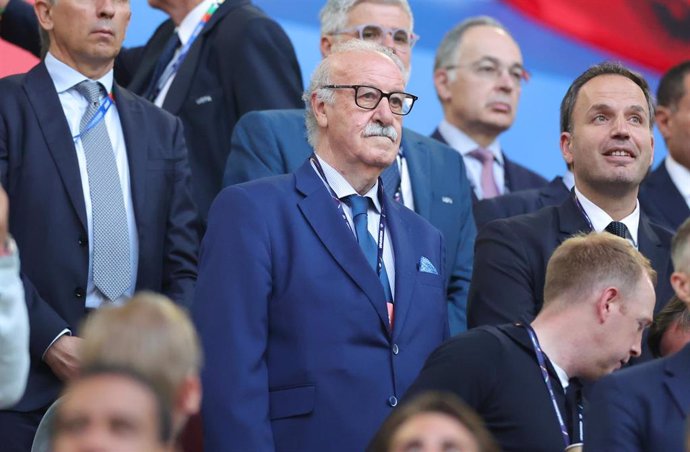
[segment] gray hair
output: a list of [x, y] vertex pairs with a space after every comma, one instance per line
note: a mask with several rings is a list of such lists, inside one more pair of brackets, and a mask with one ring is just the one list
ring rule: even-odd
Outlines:
[[502, 30], [512, 38], [510, 33], [500, 22], [493, 18], [488, 16], [476, 16], [467, 19], [457, 25], [446, 33], [437, 50], [434, 65], [434, 71], [440, 68], [446, 67], [455, 64], [459, 47], [463, 36], [468, 29], [478, 26], [490, 26]]
[[331, 56], [339, 54], [354, 52], [371, 53], [375, 53], [389, 58], [393, 61], [400, 71], [401, 75], [405, 76], [405, 68], [401, 60], [389, 49], [373, 42], [355, 39], [334, 46], [330, 55], [322, 60], [312, 75], [309, 85], [303, 94], [302, 98], [305, 104], [305, 123], [307, 131], [307, 138], [310, 145], [315, 148], [318, 140], [319, 130], [315, 115], [311, 107], [311, 97], [315, 93], [319, 101], [329, 104], [333, 104], [335, 96], [333, 89], [325, 88], [323, 86], [332, 84], [331, 75]]
[[410, 18], [410, 28], [413, 29], [414, 23], [414, 18], [411, 9], [407, 0], [328, 0], [320, 12], [321, 34], [326, 35], [333, 34], [347, 26], [349, 12], [357, 5], [361, 3], [370, 3], [396, 5], [402, 8]]

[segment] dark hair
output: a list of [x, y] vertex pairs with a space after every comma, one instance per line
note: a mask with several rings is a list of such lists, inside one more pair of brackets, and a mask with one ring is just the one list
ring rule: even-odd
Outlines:
[[647, 341], [650, 349], [655, 357], [661, 357], [661, 341], [665, 333], [672, 327], [677, 324], [680, 329], [684, 331], [690, 331], [690, 311], [685, 303], [675, 295], [656, 316], [650, 328]]
[[690, 60], [681, 63], [673, 67], [662, 76], [657, 89], [657, 105], [664, 106], [670, 108], [675, 108], [680, 99], [685, 95], [684, 78], [690, 71]]
[[650, 92], [648, 83], [641, 75], [625, 67], [619, 62], [606, 61], [593, 66], [588, 69], [575, 79], [568, 89], [561, 103], [560, 112], [560, 124], [561, 132], [572, 132], [572, 116], [575, 104], [581, 88], [589, 81], [596, 77], [604, 75], [619, 75], [627, 78], [631, 80], [640, 87], [647, 101], [649, 112], [649, 126], [652, 130], [654, 123], [654, 102]]
[[383, 423], [367, 448], [367, 452], [390, 452], [393, 438], [403, 424], [419, 414], [430, 413], [438, 413], [446, 415], [457, 421], [468, 429], [477, 442], [480, 452], [500, 452], [500, 449], [485, 426], [482, 420], [472, 409], [452, 393], [428, 391], [420, 394], [407, 401], [393, 412]]

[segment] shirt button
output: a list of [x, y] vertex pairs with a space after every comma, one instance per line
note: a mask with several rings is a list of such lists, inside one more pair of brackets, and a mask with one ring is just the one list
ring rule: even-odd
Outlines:
[[88, 240], [86, 237], [82, 236], [80, 236], [78, 240], [78, 243], [80, 247], [84, 247], [88, 244]]
[[388, 404], [392, 407], [396, 407], [398, 403], [398, 401], [397, 397], [394, 396], [390, 396], [388, 400]]
[[398, 355], [399, 353], [399, 348], [397, 344], [393, 344], [392, 347], [392, 351], [394, 355]]
[[74, 291], [74, 296], [79, 299], [84, 297], [84, 289], [80, 287], [76, 287]]

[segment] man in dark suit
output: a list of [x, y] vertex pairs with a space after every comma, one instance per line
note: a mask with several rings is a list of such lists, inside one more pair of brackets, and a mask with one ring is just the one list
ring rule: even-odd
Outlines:
[[446, 34], [437, 50], [434, 66], [434, 84], [444, 112], [444, 119], [431, 136], [448, 144], [463, 156], [473, 191], [473, 202], [509, 192], [540, 187], [548, 183], [543, 177], [507, 158], [497, 138], [512, 125], [516, 113], [522, 82], [525, 76], [521, 52], [506, 28], [494, 19], [486, 16], [468, 18]]
[[666, 159], [646, 178], [641, 187], [639, 197], [642, 208], [652, 220], [674, 231], [690, 216], [690, 140], [690, 61], [686, 61], [669, 70], [661, 79], [657, 91], [657, 104], [656, 119], [658, 128], [664, 139], [668, 152]]
[[593, 233], [567, 239], [554, 252], [547, 266], [544, 307], [531, 323], [480, 327], [457, 336], [434, 351], [405, 397], [427, 390], [454, 392], [479, 413], [505, 452], [551, 452], [564, 450], [570, 444], [582, 442], [582, 425], [583, 403], [579, 380], [595, 380], [621, 367], [631, 358], [640, 355], [643, 330], [651, 323], [655, 298], [653, 286], [656, 275], [649, 262], [625, 240], [606, 233]]
[[[247, 0], [149, 0], [150, 5], [165, 12], [170, 17], [154, 33], [144, 47], [126, 49], [118, 57], [114, 66], [117, 83], [147, 98], [182, 120], [189, 155], [194, 199], [204, 222], [210, 204], [222, 186], [223, 170], [229, 152], [233, 128], [238, 119], [247, 111], [277, 108], [301, 108], [302, 79], [295, 53], [289, 39], [280, 26]], [[36, 42], [26, 42], [26, 36], [16, 22], [28, 24], [35, 20], [30, 6], [21, 0], [11, 0], [2, 20], [13, 25], [8, 29], [0, 28], [3, 37], [33, 51], [37, 50]], [[194, 40], [195, 27], [203, 25], [199, 34]], [[204, 25], [202, 18], [210, 13], [210, 17]]]
[[[687, 345], [675, 354], [616, 373], [598, 382], [592, 390], [585, 429], [586, 452], [684, 451], [687, 428], [687, 419], [690, 412], [690, 345]], [[680, 226], [673, 240], [672, 253], [676, 270], [670, 278], [677, 296], [686, 306], [690, 306], [690, 219]]]
[[34, 431], [44, 411], [56, 397], [62, 383], [78, 373], [80, 361], [77, 328], [87, 312], [104, 304], [124, 302], [137, 288], [162, 292], [180, 304], [191, 305], [196, 274], [197, 214], [191, 199], [187, 155], [180, 121], [113, 83], [112, 68], [130, 18], [129, 2], [83, 2], [79, 0], [36, 0], [36, 13], [50, 40], [49, 52], [44, 61], [26, 74], [0, 80], [0, 180], [7, 190], [12, 206], [10, 228], [21, 254], [21, 266], [30, 321], [31, 368], [25, 397], [10, 411], [0, 412], [0, 429], [4, 451], [29, 451]]
[[[383, 178], [387, 193], [428, 220], [443, 233], [446, 245], [445, 262], [450, 329], [452, 334], [466, 330], [466, 301], [472, 269], [473, 248], [476, 231], [472, 217], [469, 185], [462, 160], [454, 151], [434, 140], [403, 128], [401, 151], [396, 164], [387, 170]], [[225, 171], [225, 184], [229, 185], [293, 171], [300, 167], [313, 151], [307, 142], [303, 110], [285, 110], [250, 113], [240, 120], [233, 135], [232, 148]], [[385, 33], [380, 35], [380, 43], [389, 47], [400, 57], [408, 71], [414, 37], [412, 30], [412, 14], [406, 1], [383, 4], [370, 1], [356, 2], [347, 11], [339, 7], [339, 1], [328, 0], [321, 13], [322, 33], [322, 55], [328, 55], [332, 44], [359, 36], [351, 33], [340, 33], [341, 29], [352, 30], [362, 26], [390, 28], [400, 34], [407, 33], [408, 40], [391, 41]], [[363, 34], [364, 39], [375, 34]]]
[[567, 238], [579, 232], [606, 230], [626, 238], [648, 258], [659, 275], [656, 311], [660, 310], [673, 293], [667, 278], [672, 270], [669, 253], [671, 232], [652, 223], [638, 206], [637, 195], [639, 186], [653, 159], [653, 107], [646, 80], [617, 63], [602, 63], [587, 70], [572, 83], [561, 104], [561, 152], [575, 175], [574, 194], [559, 206], [546, 207], [534, 213], [490, 222], [479, 233], [475, 250], [474, 270], [468, 305], [468, 325], [473, 326], [532, 320], [542, 307], [546, 264], [553, 250]]
[[378, 177], [394, 161], [399, 150], [402, 116], [411, 109], [413, 97], [404, 93], [403, 66], [388, 49], [366, 41], [350, 40], [321, 62], [306, 94], [309, 140], [316, 153], [292, 174], [266, 178], [225, 188], [211, 207], [207, 232], [202, 245], [194, 317], [202, 340], [206, 364], [202, 373], [205, 446], [210, 451], [319, 451], [346, 452], [363, 450], [384, 418], [398, 402], [432, 350], [448, 336], [441, 234], [423, 219], [384, 195]]

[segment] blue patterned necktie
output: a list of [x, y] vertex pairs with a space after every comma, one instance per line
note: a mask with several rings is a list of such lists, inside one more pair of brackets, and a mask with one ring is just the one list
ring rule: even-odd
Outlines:
[[92, 215], [93, 257], [92, 261], [93, 279], [95, 285], [109, 300], [115, 300], [124, 294], [131, 282], [131, 269], [129, 233], [123, 195], [114, 154], [104, 118], [88, 128], [92, 119], [99, 110], [101, 97], [106, 93], [99, 82], [85, 81], [75, 86], [77, 91], [88, 100], [88, 107], [81, 120], [80, 127], [80, 137], [85, 155], [90, 194]]
[[163, 49], [160, 55], [146, 91], [143, 97], [153, 102], [156, 98], [171, 75], [172, 71], [170, 63], [181, 42], [176, 31], [170, 38]]
[[385, 194], [398, 202], [402, 202], [402, 197], [400, 188], [401, 178], [397, 159], [381, 173], [380, 177], [384, 188]]
[[[344, 200], [350, 207], [352, 211], [353, 221], [358, 242], [370, 266], [375, 272], [377, 271], [378, 247], [374, 239], [368, 230], [368, 217], [367, 213], [370, 202], [369, 198], [356, 195], [351, 195], [344, 198]], [[389, 281], [385, 266], [384, 264], [379, 275], [379, 279], [383, 287], [385, 296], [387, 302], [392, 303], [393, 299]]]

